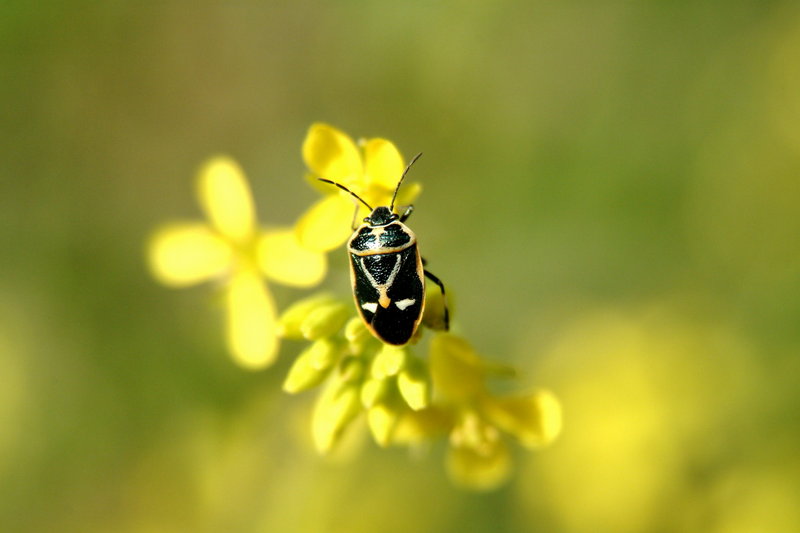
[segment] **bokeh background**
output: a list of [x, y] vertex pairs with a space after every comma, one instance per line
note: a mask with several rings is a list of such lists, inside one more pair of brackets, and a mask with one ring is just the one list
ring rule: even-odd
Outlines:
[[[11, 532], [623, 532], [800, 532], [800, 214], [800, 6], [795, 2], [406, 2], [276, 2], [272, 5], [159, 2], [5, 2], [0, 8], [0, 530]], [[483, 354], [522, 369], [519, 387], [547, 386], [561, 398], [565, 412], [564, 434], [552, 448], [535, 454], [518, 451], [515, 477], [500, 490], [481, 495], [456, 488], [445, 477], [440, 446], [419, 457], [353, 437], [357, 452], [324, 459], [314, 454], [307, 435], [312, 396], [286, 397], [279, 387], [298, 346], [286, 343], [277, 366], [254, 374], [236, 367], [225, 353], [219, 303], [206, 288], [170, 292], [149, 278], [143, 247], [150, 230], [168, 219], [200, 217], [192, 192], [194, 172], [208, 156], [224, 152], [239, 160], [252, 182], [262, 223], [288, 226], [317, 196], [304, 182], [300, 143], [313, 121], [326, 121], [356, 136], [390, 138], [407, 155], [426, 152], [412, 172], [425, 188], [412, 221], [432, 268], [457, 298], [457, 327]], [[331, 289], [345, 293], [345, 256], [333, 253]], [[281, 304], [298, 297], [298, 291], [276, 289]]]

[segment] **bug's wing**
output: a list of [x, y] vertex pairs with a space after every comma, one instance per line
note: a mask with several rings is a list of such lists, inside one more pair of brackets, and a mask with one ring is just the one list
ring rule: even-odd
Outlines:
[[372, 255], [363, 257], [351, 253], [351, 277], [355, 302], [361, 316], [367, 326], [375, 336], [387, 343], [397, 345], [406, 344], [414, 334], [420, 322], [424, 306], [424, 288], [422, 264], [415, 244], [399, 252]]
[[351, 281], [353, 288], [353, 293], [356, 307], [364, 322], [369, 326], [373, 319], [378, 306], [379, 292], [371, 281], [371, 278], [366, 269], [361, 257], [351, 253], [350, 255], [351, 265]]
[[385, 308], [379, 306], [372, 323], [375, 333], [385, 342], [392, 344], [406, 344], [414, 334], [422, 318], [422, 311], [425, 304], [425, 284], [423, 280], [422, 265], [417, 256], [417, 248], [414, 246], [403, 251], [403, 260], [397, 275], [389, 288], [388, 293], [391, 304]]

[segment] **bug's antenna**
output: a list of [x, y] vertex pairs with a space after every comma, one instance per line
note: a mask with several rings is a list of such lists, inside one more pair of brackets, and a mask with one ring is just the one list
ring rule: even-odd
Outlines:
[[371, 211], [373, 211], [373, 209], [369, 204], [356, 194], [344, 186], [338, 183], [328, 179], [322, 178], [318, 178], [318, 180], [334, 185], [339, 188], [347, 192], [362, 203]]
[[411, 167], [422, 154], [421, 151], [411, 160], [405, 169], [398, 183], [394, 192], [390, 206], [390, 211], [393, 211], [393, 208], [396, 197], [403, 180]]

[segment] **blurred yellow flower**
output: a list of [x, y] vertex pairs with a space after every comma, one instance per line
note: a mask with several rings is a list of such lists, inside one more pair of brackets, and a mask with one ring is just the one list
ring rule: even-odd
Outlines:
[[[329, 251], [343, 244], [350, 235], [354, 219], [359, 222], [366, 214], [366, 208], [360, 204], [354, 205], [354, 199], [346, 193], [332, 186], [318, 183], [315, 178], [322, 177], [340, 183], [358, 195], [373, 207], [389, 205], [397, 184], [405, 167], [405, 161], [396, 147], [388, 140], [377, 138], [359, 141], [358, 147], [350, 137], [332, 126], [316, 122], [310, 128], [302, 146], [303, 157], [311, 173], [309, 177], [314, 187], [326, 195], [312, 207], [300, 218], [296, 227], [298, 237], [303, 246], [316, 251]], [[407, 205], [414, 201], [421, 190], [420, 183], [412, 182], [405, 184], [398, 194], [396, 205]]]
[[326, 256], [300, 246], [293, 229], [261, 230], [258, 226], [251, 192], [243, 172], [237, 163], [229, 158], [220, 156], [211, 159], [202, 166], [197, 178], [197, 191], [199, 203], [207, 216], [208, 222], [182, 222], [165, 224], [151, 235], [147, 247], [148, 264], [154, 277], [162, 283], [172, 287], [184, 287], [208, 280], [217, 280], [222, 284], [227, 315], [226, 326], [227, 343], [234, 360], [244, 367], [254, 369], [266, 367], [276, 359], [279, 345], [277, 333], [277, 310], [264, 278], [283, 284], [298, 287], [308, 287], [318, 284], [324, 277], [327, 267]]
[[[612, 308], [598, 309], [571, 321], [555, 334], [551, 346], [538, 356], [535, 371], [557, 387], [570, 413], [570, 429], [545, 461], [529, 462], [523, 469], [520, 486], [525, 510], [543, 505], [568, 531], [594, 533], [602, 523], [605, 530], [624, 533], [667, 529], [716, 532], [773, 531], [797, 531], [797, 520], [791, 519], [789, 527], [776, 527], [772, 520], [778, 516], [788, 519], [780, 501], [764, 515], [759, 507], [763, 494], [749, 475], [735, 470], [734, 463], [724, 462], [721, 471], [712, 475], [708, 450], [724, 449], [750, 442], [766, 443], [761, 436], [753, 434], [751, 417], [763, 417], [765, 401], [752, 386], [760, 374], [757, 353], [740, 331], [709, 315], [689, 320], [682, 305], [661, 302], [631, 309]], [[665, 509], [681, 508], [685, 522], [665, 522]], [[706, 505], [715, 521], [692, 522], [700, 517], [693, 512]], [[735, 494], [713, 494], [732, 481], [737, 487]], [[780, 467], [785, 472], [792, 468], [792, 461], [783, 461]], [[698, 471], [708, 475], [698, 486]], [[757, 464], [755, 456], [745, 464]]]

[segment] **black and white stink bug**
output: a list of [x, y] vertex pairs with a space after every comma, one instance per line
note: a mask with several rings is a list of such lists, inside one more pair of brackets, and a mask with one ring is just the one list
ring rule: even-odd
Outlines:
[[[444, 301], [444, 286], [438, 278], [424, 269], [424, 262], [419, 253], [415, 234], [403, 223], [413, 211], [413, 206], [409, 206], [401, 216], [393, 212], [395, 200], [401, 184], [411, 166], [422, 155], [418, 153], [407, 166], [396, 186], [390, 206], [371, 207], [367, 202], [341, 184], [322, 178], [320, 180], [334, 185], [347, 192], [367, 207], [371, 212], [355, 230], [348, 242], [351, 279], [356, 306], [365, 324], [372, 333], [383, 342], [394, 345], [404, 345], [411, 339], [421, 322], [425, 303], [425, 290], [424, 275], [440, 287]], [[448, 309], [444, 305], [444, 328], [449, 329]]]

